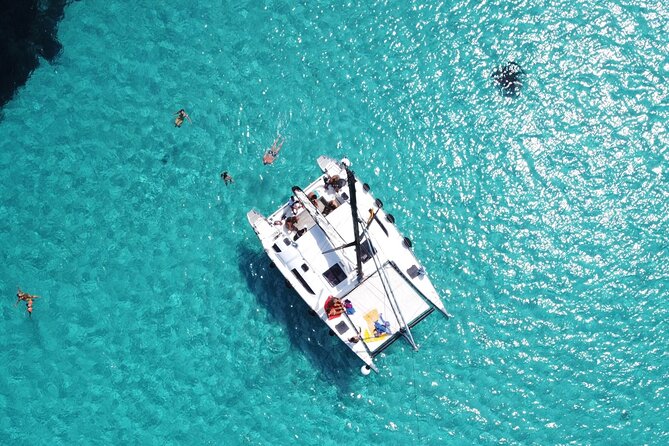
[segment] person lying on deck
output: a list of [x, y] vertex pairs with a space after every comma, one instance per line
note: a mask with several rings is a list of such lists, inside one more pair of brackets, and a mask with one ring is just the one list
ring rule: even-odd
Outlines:
[[356, 335], [348, 339], [348, 342], [354, 344], [362, 340], [362, 335], [360, 334], [356, 334]]
[[288, 231], [292, 231], [296, 230], [297, 218], [298, 217], [293, 216], [289, 216], [291, 217], [286, 218], [285, 223], [286, 228]]
[[293, 215], [297, 215], [299, 212], [303, 207], [302, 203], [293, 196], [291, 196], [289, 201], [289, 205], [293, 214]]
[[346, 311], [342, 302], [340, 298], [333, 297], [326, 305], [325, 309], [327, 313], [329, 318], [338, 317]]
[[381, 313], [378, 320], [374, 322], [374, 336], [379, 337], [386, 334], [390, 335], [392, 332], [390, 328], [390, 323], [384, 320]]

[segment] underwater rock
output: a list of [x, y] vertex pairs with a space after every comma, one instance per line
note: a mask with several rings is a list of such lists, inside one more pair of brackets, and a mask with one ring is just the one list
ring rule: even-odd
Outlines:
[[495, 83], [505, 96], [515, 97], [519, 95], [523, 84], [523, 80], [525, 76], [525, 73], [518, 63], [511, 61], [505, 65], [496, 67], [491, 76]]
[[16, 90], [25, 84], [31, 73], [39, 64], [39, 55], [51, 63], [56, 59], [62, 48], [56, 37], [58, 24], [62, 18], [64, 9], [69, 0], [0, 0], [0, 67], [0, 107], [4, 106], [13, 96]]

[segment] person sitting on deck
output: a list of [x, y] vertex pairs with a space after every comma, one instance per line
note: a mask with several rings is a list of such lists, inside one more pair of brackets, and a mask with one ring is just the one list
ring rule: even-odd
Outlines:
[[324, 214], [322, 215], [327, 215], [338, 207], [339, 203], [335, 200], [326, 201], [324, 197], [319, 197], [316, 192], [310, 192], [307, 196], [313, 206], [320, 210]]
[[346, 180], [339, 177], [339, 175], [334, 175], [328, 178], [324, 177], [325, 186], [327, 187], [331, 187], [333, 188], [335, 192], [340, 192], [339, 191], [347, 182]]
[[387, 334], [388, 335], [392, 334], [390, 327], [390, 323], [384, 320], [381, 313], [378, 320], [374, 322], [374, 336], [379, 337]]
[[296, 231], [296, 233], [293, 239], [293, 241], [295, 241], [301, 237], [307, 230], [307, 228], [304, 228], [304, 227]]
[[296, 230], [297, 218], [298, 217], [292, 216], [289, 217], [285, 219], [285, 226], [288, 231], [292, 231]]
[[322, 200], [322, 201], [324, 205], [323, 211], [322, 211], [324, 215], [327, 215], [333, 211], [338, 207], [339, 207], [339, 203], [335, 200], [333, 199], [328, 202], [324, 202], [324, 200]]
[[315, 192], [311, 192], [308, 194], [308, 198], [312, 204], [316, 207], [318, 207], [318, 194]]

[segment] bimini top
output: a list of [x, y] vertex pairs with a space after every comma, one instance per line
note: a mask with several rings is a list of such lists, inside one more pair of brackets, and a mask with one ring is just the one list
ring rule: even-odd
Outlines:
[[294, 186], [289, 200], [267, 218], [254, 210], [248, 212], [247, 217], [267, 254], [301, 297], [322, 320], [367, 366], [377, 370], [373, 358], [399, 337], [405, 337], [412, 346], [417, 349], [410, 329], [436, 309], [448, 315], [424, 268], [413, 253], [409, 239], [403, 236], [395, 226], [393, 216], [385, 212], [381, 201], [374, 198], [368, 186], [359, 182], [350, 168], [347, 160], [337, 161], [322, 155], [317, 161], [323, 174], [304, 189]]

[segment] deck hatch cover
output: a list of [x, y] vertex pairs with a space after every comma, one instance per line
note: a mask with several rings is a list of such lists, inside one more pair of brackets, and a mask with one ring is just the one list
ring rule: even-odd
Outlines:
[[346, 279], [346, 275], [339, 264], [338, 262], [331, 267], [322, 274], [330, 284], [335, 287], [340, 283]]
[[349, 328], [345, 321], [340, 321], [335, 327], [335, 328], [340, 335], [344, 334], [345, 332], [349, 330]]

